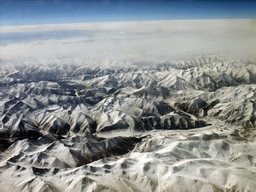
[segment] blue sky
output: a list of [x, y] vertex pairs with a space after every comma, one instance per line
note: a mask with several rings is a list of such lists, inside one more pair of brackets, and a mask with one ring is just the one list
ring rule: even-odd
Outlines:
[[132, 21], [155, 20], [166, 20], [189, 19], [229, 19], [256, 18], [256, 1], [229, 0], [216, 1], [210, 0], [176, 0], [172, 1], [162, 0], [96, 0], [93, 1], [89, 0], [22, 0], [0, 0], [0, 25], [4, 26], [9, 25], [25, 25], [46, 24], [69, 23], [95, 22], [116, 21]]

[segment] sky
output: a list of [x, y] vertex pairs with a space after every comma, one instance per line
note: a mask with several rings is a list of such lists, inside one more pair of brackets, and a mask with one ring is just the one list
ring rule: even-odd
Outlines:
[[240, 0], [175, 0], [171, 1], [163, 0], [84, 0], [0, 0], [0, 25], [2, 26], [31, 25], [73, 23], [96, 22], [129, 21], [162, 20], [179, 20], [202, 19], [247, 19], [256, 18], [256, 1]]

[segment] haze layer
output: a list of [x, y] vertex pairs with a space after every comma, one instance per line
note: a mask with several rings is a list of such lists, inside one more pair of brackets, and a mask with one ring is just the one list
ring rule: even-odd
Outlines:
[[103, 64], [108, 65], [109, 62], [129, 62], [127, 63], [139, 62], [156, 63], [176, 58], [185, 57], [196, 54], [207, 54], [211, 53], [239, 58], [253, 59], [256, 48], [255, 43], [256, 24], [255, 20], [243, 19], [239, 20], [198, 20], [156, 21], [134, 22], [98, 23], [51, 25], [25, 26], [11, 26], [1, 27], [1, 59], [23, 59], [28, 60], [35, 59], [42, 63], [63, 62], [63, 56], [70, 62], [88, 64]]

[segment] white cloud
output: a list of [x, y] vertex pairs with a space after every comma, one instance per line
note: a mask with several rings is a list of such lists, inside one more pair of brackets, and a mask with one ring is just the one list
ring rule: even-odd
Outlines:
[[55, 40], [32, 41], [25, 43], [16, 43], [8, 44], [0, 47], [0, 55], [2, 59], [13, 59], [32, 58], [49, 61], [53, 58], [66, 58], [75, 59], [87, 64], [100, 63], [105, 60], [120, 61], [132, 61], [161, 62], [164, 60], [169, 60], [176, 57], [185, 56], [196, 54], [213, 53], [246, 58], [254, 56], [256, 48], [256, 26], [251, 24], [251, 20], [196, 20], [192, 21], [165, 21], [125, 22], [99, 23], [53, 25], [29, 26], [6, 27], [2, 27], [0, 31], [11, 32], [17, 31], [22, 32], [34, 31], [67, 30], [105, 30], [105, 33], [100, 32], [88, 37], [76, 37], [67, 39]]

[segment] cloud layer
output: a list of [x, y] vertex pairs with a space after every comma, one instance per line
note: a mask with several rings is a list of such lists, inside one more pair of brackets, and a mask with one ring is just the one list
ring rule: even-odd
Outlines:
[[97, 63], [102, 64], [110, 62], [119, 62], [123, 61], [156, 63], [179, 57], [197, 54], [219, 54], [227, 56], [249, 59], [254, 59], [255, 55], [256, 45], [255, 34], [256, 36], [256, 27], [255, 20], [184, 20], [182, 21], [161, 21], [127, 22], [97, 23], [71, 24], [48, 25], [26, 26], [17, 26], [1, 27], [1, 40], [0, 53], [1, 59], [6, 60], [20, 59], [24, 60], [37, 60], [41, 62], [48, 62], [62, 58], [79, 61], [80, 63], [93, 64]]

